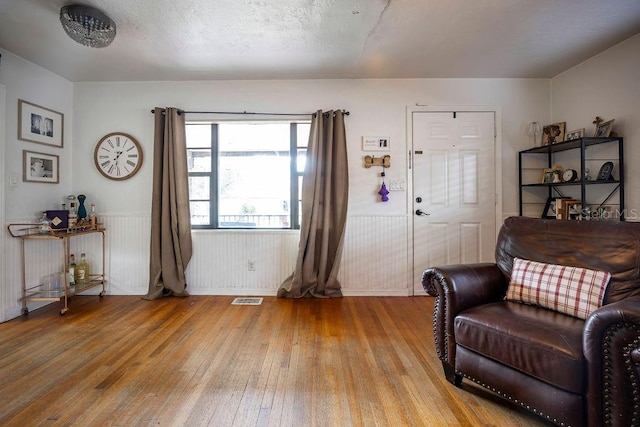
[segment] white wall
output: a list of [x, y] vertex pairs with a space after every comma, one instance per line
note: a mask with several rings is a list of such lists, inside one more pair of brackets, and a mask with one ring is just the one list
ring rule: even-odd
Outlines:
[[640, 221], [640, 170], [636, 163], [640, 156], [640, 33], [614, 47], [557, 76], [552, 79], [552, 110], [553, 122], [566, 121], [567, 130], [585, 128], [588, 136], [592, 136], [594, 128], [592, 122], [597, 115], [604, 120], [615, 119], [613, 130], [624, 138], [625, 172], [625, 202], [628, 221]]
[[[7, 51], [0, 49], [2, 56], [0, 64], [0, 82], [5, 88], [5, 109], [4, 120], [0, 120], [4, 127], [0, 130], [3, 134], [0, 140], [0, 180], [3, 190], [0, 195], [4, 195], [3, 228], [5, 223], [36, 220], [42, 210], [59, 207], [63, 196], [72, 193], [72, 172], [73, 122], [72, 118], [73, 84], [57, 75], [50, 72]], [[64, 115], [64, 147], [60, 148], [18, 140], [18, 98], [58, 111]], [[0, 321], [17, 316], [20, 312], [20, 266], [19, 241], [10, 237], [4, 230], [0, 235], [0, 254], [3, 259], [3, 268], [0, 274], [0, 284], [2, 288], [0, 295], [0, 304], [3, 308], [0, 312]], [[22, 150], [59, 155], [60, 184], [22, 183]], [[9, 178], [15, 179], [18, 187], [9, 187]], [[36, 271], [34, 275], [40, 275], [41, 271]]]
[[[74, 192], [84, 192], [97, 206], [100, 213], [117, 229], [109, 232], [124, 235], [137, 233], [149, 227], [138, 222], [149, 216], [152, 167], [150, 160], [153, 138], [153, 117], [149, 110], [156, 106], [172, 106], [193, 111], [260, 111], [294, 113], [340, 108], [351, 111], [346, 123], [349, 148], [350, 186], [349, 216], [343, 266], [340, 274], [345, 294], [406, 295], [412, 286], [408, 253], [407, 228], [409, 221], [406, 192], [392, 192], [388, 203], [379, 202], [376, 192], [379, 188], [379, 170], [362, 167], [361, 136], [390, 136], [392, 165], [386, 172], [388, 180], [400, 179], [407, 183], [406, 107], [418, 104], [470, 106], [487, 105], [497, 106], [502, 111], [504, 210], [506, 214], [517, 214], [516, 152], [532, 145], [526, 134], [527, 123], [533, 120], [550, 121], [548, 80], [492, 79], [390, 79], [386, 80], [146, 82], [82, 83], [75, 85], [74, 110], [75, 127], [74, 162]], [[189, 288], [193, 293], [272, 294], [293, 267], [296, 243], [290, 232], [281, 232], [274, 243], [273, 232], [249, 232], [207, 231], [194, 233], [196, 253], [189, 269]], [[138, 138], [147, 158], [138, 174], [125, 182], [108, 181], [96, 171], [92, 159], [95, 144], [104, 134], [121, 130]], [[126, 245], [126, 256], [117, 251], [111, 251], [111, 291], [119, 293], [144, 293], [146, 286], [148, 236], [144, 235]], [[256, 272], [247, 272], [247, 257], [256, 263]], [[121, 268], [127, 260], [139, 270]], [[272, 247], [281, 247], [274, 259]], [[248, 249], [266, 247], [262, 252]]]
[[[351, 112], [346, 121], [351, 185], [346, 242], [340, 278], [346, 295], [406, 295], [412, 287], [408, 235], [409, 214], [406, 191], [392, 192], [388, 203], [378, 202], [379, 171], [362, 167], [361, 135], [390, 136], [392, 165], [387, 171], [387, 180], [400, 179], [407, 183], [406, 107], [421, 104], [448, 106], [497, 106], [502, 112], [502, 145], [503, 215], [517, 214], [517, 151], [532, 146], [526, 132], [529, 121], [550, 122], [550, 82], [546, 79], [450, 79], [263, 81], [149, 82], [85, 83], [72, 84], [15, 56], [3, 54], [0, 82], [7, 85], [7, 123], [15, 123], [18, 97], [65, 112], [65, 149], [60, 150], [63, 179], [59, 185], [32, 184], [6, 191], [6, 220], [32, 216], [32, 212], [56, 206], [68, 193], [86, 193], [89, 202], [95, 202], [101, 218], [107, 226], [107, 263], [108, 291], [112, 294], [142, 294], [146, 292], [148, 277], [148, 253], [152, 166], [153, 117], [150, 111], [153, 107], [175, 106], [186, 110], [261, 111], [293, 113], [340, 108]], [[194, 234], [195, 254], [188, 271], [189, 289], [193, 294], [274, 294], [279, 284], [292, 271], [297, 245], [297, 233], [290, 231], [275, 232], [199, 231]], [[139, 174], [124, 182], [109, 181], [96, 171], [93, 162], [93, 149], [100, 138], [113, 130], [130, 133], [140, 141], [146, 157]], [[5, 284], [19, 297], [19, 274], [13, 269], [5, 274]], [[16, 243], [4, 240], [9, 265], [19, 266]], [[20, 149], [7, 150], [5, 173], [20, 163]], [[12, 301], [4, 301], [8, 317], [19, 314], [18, 306], [12, 296]], [[6, 130], [7, 145], [17, 144], [15, 124]], [[255, 262], [256, 272], [248, 272], [246, 266], [248, 256]]]

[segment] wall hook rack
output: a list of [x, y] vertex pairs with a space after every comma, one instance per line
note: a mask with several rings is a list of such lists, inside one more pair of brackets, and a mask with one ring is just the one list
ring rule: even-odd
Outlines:
[[385, 155], [381, 157], [376, 158], [375, 156], [367, 155], [368, 156], [364, 156], [364, 166], [365, 168], [369, 168], [373, 166], [381, 166], [384, 168], [389, 168], [390, 166], [390, 155]]

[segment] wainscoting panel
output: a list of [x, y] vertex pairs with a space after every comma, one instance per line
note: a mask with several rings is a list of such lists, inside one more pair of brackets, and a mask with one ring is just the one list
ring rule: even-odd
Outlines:
[[[275, 295], [279, 286], [294, 270], [299, 240], [299, 231], [195, 230], [193, 234], [193, 256], [186, 273], [189, 293], [205, 295]], [[348, 220], [339, 278], [345, 295], [407, 296], [411, 285], [407, 238], [407, 216], [350, 216]], [[149, 275], [150, 219], [149, 215], [102, 215], [99, 220], [106, 226], [106, 261], [107, 295], [142, 295], [147, 294]], [[2, 295], [5, 317], [9, 319], [20, 315], [21, 279], [20, 240], [5, 236], [1, 238], [5, 255], [5, 284]], [[62, 256], [61, 241], [26, 241], [28, 265], [27, 284], [38, 284], [42, 276], [61, 270]], [[99, 235], [87, 235], [71, 240], [71, 250], [78, 260], [82, 252], [86, 252], [92, 271], [100, 271], [102, 256]], [[35, 309], [40, 305], [29, 303], [29, 310]], [[98, 293], [101, 289], [95, 288], [88, 293]]]
[[[108, 294], [125, 295], [146, 295], [148, 290], [149, 272], [150, 234], [150, 215], [114, 215], [112, 216], [101, 216], [99, 221], [105, 225], [107, 238], [106, 242], [107, 286]], [[92, 261], [97, 261], [97, 257], [93, 257]]]
[[297, 231], [265, 231], [229, 230], [227, 231], [193, 231], [193, 256], [187, 272], [188, 290], [191, 294], [244, 295], [274, 295], [282, 281], [294, 271], [299, 235]]
[[341, 283], [344, 295], [407, 296], [409, 292], [411, 279], [407, 239], [408, 225], [407, 216], [352, 216], [348, 218], [341, 268], [338, 277]]

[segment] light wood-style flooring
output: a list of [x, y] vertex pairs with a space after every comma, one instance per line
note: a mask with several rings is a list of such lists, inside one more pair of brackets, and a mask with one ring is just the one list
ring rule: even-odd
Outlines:
[[75, 296], [65, 317], [58, 314], [61, 305], [56, 303], [0, 325], [0, 426], [62, 425], [89, 426], [495, 426], [547, 426], [544, 421], [502, 401], [485, 390], [466, 381], [460, 389], [446, 382], [432, 344], [432, 297], [349, 297], [327, 300], [312, 299], [288, 300], [267, 297], [261, 306], [231, 306], [232, 296], [198, 296], [145, 301], [138, 296]]

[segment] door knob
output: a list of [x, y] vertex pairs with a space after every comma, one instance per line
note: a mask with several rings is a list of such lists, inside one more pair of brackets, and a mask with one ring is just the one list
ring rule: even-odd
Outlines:
[[418, 216], [428, 216], [431, 214], [421, 211], [423, 210], [419, 209], [415, 211], [415, 214]]

